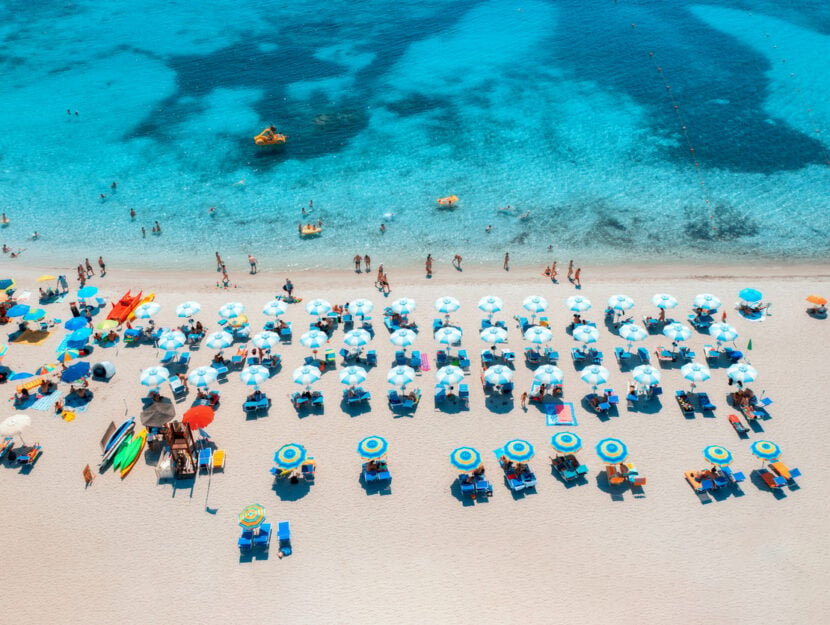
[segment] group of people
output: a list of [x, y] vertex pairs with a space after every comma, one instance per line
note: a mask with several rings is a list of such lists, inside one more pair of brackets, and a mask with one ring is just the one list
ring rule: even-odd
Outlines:
[[355, 270], [356, 273], [361, 273], [363, 270], [361, 264], [365, 265], [365, 272], [368, 273], [371, 271], [371, 259], [368, 254], [361, 256], [360, 254], [356, 254], [354, 258]]
[[[84, 262], [78, 264], [77, 271], [78, 280], [82, 287], [85, 285], [87, 279], [95, 275], [95, 272], [89, 258], [86, 258]], [[106, 275], [106, 265], [102, 256], [99, 256], [98, 261], [100, 272], [100, 276], [102, 277]]]
[[374, 286], [384, 294], [388, 294], [391, 292], [391, 288], [389, 284], [388, 277], [384, 269], [383, 264], [381, 264], [378, 269], [376, 281]]

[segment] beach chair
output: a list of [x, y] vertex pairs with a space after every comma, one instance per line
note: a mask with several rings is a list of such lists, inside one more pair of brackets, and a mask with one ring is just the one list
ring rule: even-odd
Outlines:
[[322, 392], [318, 391], [312, 391], [311, 403], [312, 407], [322, 407], [324, 404], [324, 398]]
[[581, 364], [585, 362], [587, 358], [587, 353], [580, 349], [572, 346], [571, 351], [572, 361], [576, 364]]
[[266, 522], [261, 525], [258, 532], [254, 535], [253, 542], [254, 547], [266, 550], [269, 548], [271, 536], [271, 524]]
[[460, 400], [465, 408], [469, 408], [469, 389], [468, 384], [464, 383], [459, 385], [459, 391], [458, 395]]
[[724, 476], [733, 483], [739, 483], [745, 481], [746, 478], [743, 472], [737, 471], [733, 471], [729, 466], [725, 466], [720, 469]]
[[363, 478], [365, 483], [376, 482], [378, 478], [376, 471], [370, 471], [367, 469], [368, 463], [364, 463], [362, 466], [362, 472]]
[[738, 416], [734, 414], [730, 414], [728, 417], [728, 421], [739, 435], [739, 436], [743, 436], [749, 432], [749, 428], [741, 422]]
[[617, 361], [621, 368], [628, 365], [631, 361], [633, 355], [620, 346], [614, 348], [615, 357]]
[[347, 331], [351, 330], [354, 326], [354, 316], [348, 313], [344, 313], [342, 316], [342, 321], [344, 326], [344, 330]]
[[470, 497], [475, 494], [476, 488], [474, 483], [468, 474], [459, 474], [458, 479], [460, 490], [462, 496]]
[[685, 346], [681, 346], [678, 352], [680, 360], [685, 361], [693, 361], [696, 355], [694, 351], [692, 351], [689, 347]]
[[545, 347], [543, 351], [543, 358], [550, 364], [557, 364], [559, 358], [559, 352], [550, 347]]
[[341, 348], [338, 353], [344, 362], [347, 362], [354, 358], [354, 354], [345, 348]]
[[773, 473], [766, 469], [761, 469], [757, 472], [769, 489], [774, 490], [780, 488], [786, 485], [787, 481], [782, 477], [774, 475]]
[[672, 351], [660, 345], [655, 351], [656, 356], [659, 362], [673, 362], [676, 358], [676, 354]]
[[446, 387], [438, 383], [435, 388], [434, 400], [436, 405], [446, 400], [447, 398]]
[[769, 467], [775, 473], [786, 480], [788, 482], [792, 481], [796, 478], [801, 476], [800, 470], [796, 468], [790, 469], [780, 461], [770, 463]]
[[682, 390], [676, 390], [675, 393], [675, 397], [678, 404], [684, 416], [694, 415], [694, 408], [690, 401], [686, 392]]
[[388, 401], [389, 407], [393, 409], [396, 408], [402, 407], [403, 402], [400, 396], [396, 390], [389, 390], [387, 396], [388, 394]]
[[508, 382], [501, 385], [501, 393], [504, 395], [512, 395], [513, 389], [514, 391], [514, 383], [512, 382]]
[[216, 407], [220, 401], [220, 390], [211, 390], [208, 394], [208, 405]]
[[169, 364], [175, 361], [178, 355], [178, 352], [170, 350], [172, 351], [166, 351], [160, 360], [160, 364]]
[[214, 451], [213, 450], [212, 465], [213, 470], [224, 470], [225, 466], [226, 453], [224, 449], [218, 449]]
[[309, 397], [300, 392], [295, 392], [290, 395], [291, 401], [295, 408], [299, 409], [310, 404], [311, 401]]
[[5, 437], [0, 444], [0, 459], [6, 456], [6, 455], [13, 447], [14, 441], [14, 437]]
[[536, 477], [534, 472], [528, 469], [521, 475], [521, 479], [525, 489], [530, 488], [535, 488], [537, 481]]
[[697, 395], [698, 402], [702, 411], [713, 411], [717, 408], [710, 400], [707, 393], [698, 392]]
[[645, 347], [639, 347], [637, 350], [637, 354], [642, 364], [650, 364], [650, 355], [648, 351]]
[[449, 359], [446, 350], [438, 350], [436, 353], [436, 364], [438, 368], [440, 368], [449, 364]]
[[39, 443], [35, 443], [34, 445], [23, 452], [18, 454], [16, 460], [19, 465], [32, 465], [42, 453], [42, 447]]
[[373, 350], [368, 350], [366, 357], [366, 361], [368, 366], [377, 366], [377, 355], [376, 350], [372, 349]]
[[519, 478], [513, 473], [506, 474], [505, 476], [509, 489], [514, 492], [518, 492], [525, 489], [525, 485], [523, 480]]
[[407, 364], [417, 372], [419, 372], [421, 361], [421, 353], [417, 350], [413, 350], [410, 356], [409, 360]]
[[538, 325], [542, 327], [548, 328], [550, 327], [549, 320], [547, 316], [540, 316], [538, 320]]
[[394, 364], [397, 366], [405, 365], [408, 364], [408, 360], [403, 350], [395, 350]]
[[401, 398], [403, 408], [408, 409], [415, 408], [419, 401], [421, 396], [421, 393], [420, 389], [415, 389], [411, 392], [415, 395], [414, 399], [408, 396]]
[[314, 482], [315, 478], [316, 464], [317, 463], [308, 461], [303, 463], [300, 468], [302, 476], [306, 482]]
[[589, 357], [592, 364], [602, 364], [603, 360], [603, 353], [595, 348], [591, 348], [589, 351]]
[[265, 331], [274, 331], [276, 326], [275, 321], [273, 320], [268, 320], [270, 321], [266, 321], [263, 327], [264, 332]]
[[279, 551], [285, 556], [289, 556], [292, 552], [290, 524], [288, 521], [281, 521], [278, 526], [277, 536], [279, 541]]
[[223, 364], [215, 362], [212, 362], [211, 365], [217, 372], [217, 378], [223, 378], [227, 376], [229, 370], [228, 367]]
[[212, 452], [211, 448], [204, 448], [199, 450], [197, 463], [199, 471], [204, 470], [209, 471], [212, 467]]
[[458, 357], [459, 367], [466, 371], [469, 371], [471, 364], [467, 354], [467, 351], [461, 348], [458, 352]]
[[168, 378], [168, 383], [170, 387], [172, 393], [174, 397], [182, 396], [186, 395], [187, 392], [181, 380], [177, 376], [173, 375]]
[[253, 531], [249, 529], [244, 529], [241, 535], [238, 540], [238, 546], [241, 551], [247, 551], [251, 549], [253, 544]]
[[537, 365], [541, 363], [542, 357], [540, 352], [534, 348], [530, 347], [526, 347], [524, 351], [527, 364], [530, 365]]
[[325, 359], [324, 361], [327, 368], [329, 367], [336, 368], [336, 354], [334, 350], [329, 348], [325, 353]]
[[191, 355], [189, 351], [184, 351], [179, 354], [177, 362], [178, 365], [186, 369], [189, 365]]
[[293, 335], [292, 332], [292, 322], [288, 321], [285, 327], [281, 328], [280, 333], [279, 331], [280, 340], [286, 343], [291, 343]]
[[492, 351], [490, 349], [486, 349], [481, 351], [481, 361], [482, 365], [485, 369], [491, 365], [495, 363], [495, 358]]

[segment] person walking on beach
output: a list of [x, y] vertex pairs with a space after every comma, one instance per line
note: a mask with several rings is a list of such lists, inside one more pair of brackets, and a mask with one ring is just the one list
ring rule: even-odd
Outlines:
[[427, 277], [431, 277], [432, 273], [432, 259], [431, 254], [428, 254], [426, 259], [425, 266], [425, 270]]
[[455, 254], [452, 263], [455, 268], [460, 271], [461, 270], [462, 256], [458, 254]]
[[361, 266], [362, 258], [360, 254], [356, 254], [353, 260], [353, 261], [355, 265], [355, 272], [357, 273], [361, 273]]
[[248, 260], [250, 267], [250, 274], [253, 274], [252, 275], [257, 273], [257, 260], [253, 255], [249, 254], [248, 255]]
[[527, 392], [523, 392], [520, 399], [521, 408], [526, 411], [528, 397], [528, 393]]
[[286, 279], [284, 286], [283, 284], [283, 289], [287, 294], [287, 296], [288, 300], [294, 299], [292, 294], [294, 288], [293, 284], [290, 279]]
[[379, 286], [381, 284], [384, 273], [383, 264], [381, 264], [378, 269], [377, 278], [376, 277], [376, 282]]
[[224, 263], [223, 262], [219, 252], [218, 251], [215, 253], [217, 264], [217, 271], [221, 271]]
[[84, 270], [83, 264], [79, 264], [77, 270], [78, 279], [80, 282], [83, 278], [84, 282], [86, 277]]
[[94, 276], [94, 271], [92, 266], [88, 258], [86, 258], [85, 261], [85, 267], [87, 275], [87, 277]]
[[505, 271], [509, 271], [509, 252], [506, 252], [504, 256], [504, 262], [503, 267]]
[[557, 270], [557, 261], [554, 261], [551, 267], [551, 272], [550, 277], [553, 283], [557, 283], [556, 277], [558, 273]]
[[106, 273], [106, 268], [105, 263], [102, 256], [99, 256], [98, 263], [100, 270], [100, 275], [103, 277]]
[[364, 255], [364, 260], [365, 270], [368, 274], [370, 272], [371, 260], [370, 256], [368, 254]]
[[581, 268], [577, 268], [574, 275], [573, 281], [575, 285], [577, 288], [581, 288]]
[[573, 260], [569, 260], [568, 272], [567, 277], [570, 282], [573, 282]]

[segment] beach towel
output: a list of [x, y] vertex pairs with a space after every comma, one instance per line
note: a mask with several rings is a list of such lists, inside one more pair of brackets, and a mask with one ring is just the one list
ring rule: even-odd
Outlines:
[[423, 351], [420, 355], [421, 362], [420, 367], [420, 371], [430, 371], [430, 366], [428, 354]]
[[28, 330], [18, 335], [12, 342], [17, 343], [22, 343], [32, 345], [38, 345], [47, 340], [50, 335], [49, 331], [37, 330]]
[[30, 407], [39, 410], [44, 411], [53, 409], [55, 401], [56, 401], [64, 394], [59, 389], [49, 394], [43, 396], [36, 400]]
[[573, 403], [566, 402], [564, 403], [545, 403], [544, 407], [546, 415], [546, 425], [550, 426], [559, 425], [577, 425]]

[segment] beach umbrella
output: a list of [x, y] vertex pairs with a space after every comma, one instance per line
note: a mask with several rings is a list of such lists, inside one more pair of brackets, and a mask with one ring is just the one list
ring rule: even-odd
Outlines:
[[133, 314], [134, 318], [141, 319], [148, 319], [156, 315], [161, 310], [161, 306], [157, 303], [153, 301], [141, 304], [135, 308]]
[[450, 452], [450, 461], [451, 465], [460, 471], [467, 472], [477, 469], [482, 463], [481, 455], [478, 451], [470, 447], [460, 447]]
[[710, 370], [703, 364], [695, 362], [691, 362], [681, 366], [681, 374], [685, 379], [690, 381], [694, 384], [698, 382], [702, 382], [710, 379], [711, 375]]
[[480, 339], [485, 342], [493, 345], [506, 342], [508, 337], [507, 332], [505, 329], [495, 326], [490, 326], [480, 332]]
[[624, 311], [633, 308], [635, 304], [633, 299], [626, 295], [618, 294], [610, 297], [608, 301], [608, 306], [616, 311]]
[[666, 309], [675, 308], [678, 304], [678, 300], [673, 296], [669, 294], [659, 293], [654, 295], [651, 299], [652, 303], [658, 308], [662, 309]]
[[709, 329], [709, 334], [719, 343], [733, 341], [740, 335], [734, 327], [727, 323], [713, 323]]
[[187, 301], [179, 305], [178, 305], [175, 312], [178, 317], [187, 318], [192, 317], [201, 311], [201, 306], [198, 302], [194, 301]]
[[205, 405], [198, 405], [190, 408], [185, 412], [182, 418], [182, 423], [189, 425], [191, 430], [195, 430], [206, 427], [213, 422], [215, 414], [212, 407]]
[[230, 333], [223, 331], [211, 333], [206, 339], [205, 344], [208, 348], [220, 350], [229, 347], [233, 342], [233, 337]]
[[373, 303], [369, 300], [364, 298], [358, 298], [349, 303], [347, 307], [348, 311], [353, 315], [357, 315], [364, 316], [372, 311], [374, 307]]
[[693, 300], [693, 304], [694, 308], [700, 308], [708, 312], [713, 312], [718, 310], [721, 305], [721, 301], [716, 296], [706, 293], [698, 294]]
[[28, 372], [24, 372], [16, 372], [10, 375], [8, 378], [9, 381], [15, 381], [29, 378], [33, 377], [33, 374]]
[[310, 314], [316, 316], [324, 315], [332, 310], [332, 306], [327, 300], [318, 298], [310, 301], [306, 304], [306, 311]]
[[596, 446], [596, 451], [600, 459], [607, 464], [614, 464], [620, 462], [624, 462], [628, 455], [628, 448], [621, 440], [614, 438], [606, 438], [599, 441]]
[[38, 368], [35, 372], [36, 375], [45, 375], [55, 370], [58, 366], [55, 362], [50, 364], [45, 364]]
[[118, 321], [111, 319], [105, 319], [97, 323], [96, 328], [100, 330], [110, 330], [116, 328], [118, 325]]
[[23, 430], [31, 424], [31, 418], [25, 414], [15, 414], [3, 420], [0, 424], [0, 435], [5, 436], [21, 436], [21, 440], [23, 440], [21, 434]]
[[546, 343], [552, 340], [552, 333], [548, 328], [541, 326], [532, 326], [526, 330], [523, 337], [530, 342], [536, 344]]
[[310, 330], [302, 335], [300, 338], [300, 343], [307, 348], [317, 349], [324, 345], [328, 342], [328, 336], [326, 333], [319, 330]]
[[523, 308], [531, 312], [533, 317], [538, 313], [542, 312], [548, 308], [548, 302], [544, 297], [531, 295], [525, 298], [522, 304]]
[[26, 315], [30, 311], [31, 307], [27, 305], [23, 304], [16, 304], [7, 310], [6, 316], [10, 318], [18, 317], [22, 317]]
[[572, 336], [575, 341], [581, 342], [587, 344], [596, 342], [599, 337], [599, 332], [597, 328], [590, 325], [584, 324], [576, 326], [573, 330]]
[[14, 279], [2, 279], [0, 282], [0, 291], [5, 291], [10, 289], [16, 286], [16, 283]]
[[38, 321], [42, 319], [46, 316], [46, 310], [39, 308], [35, 308], [37, 309], [32, 309], [22, 317], [26, 321]]
[[512, 382], [513, 372], [509, 367], [502, 365], [495, 365], [488, 368], [484, 373], [485, 380], [491, 384], [496, 385], [502, 385]]
[[756, 289], [752, 288], [743, 288], [738, 294], [740, 299], [748, 303], [755, 303], [760, 302], [763, 298], [762, 293]]
[[569, 310], [573, 312], [582, 312], [586, 311], [591, 308], [591, 303], [589, 299], [585, 297], [581, 296], [571, 296], [566, 299], [566, 305]]
[[632, 378], [637, 382], [644, 385], [650, 386], [658, 384], [661, 379], [661, 371], [649, 365], [641, 365], [634, 368], [632, 372]]
[[464, 372], [460, 367], [452, 365], [448, 365], [441, 368], [436, 371], [436, 378], [439, 384], [452, 386], [461, 382], [464, 380]]
[[77, 297], [80, 299], [86, 299], [96, 296], [99, 290], [97, 286], [88, 285], [80, 289], [77, 293]]
[[599, 385], [607, 382], [610, 378], [610, 371], [606, 368], [600, 365], [591, 365], [584, 369], [580, 376], [583, 381], [591, 385], [595, 388]]
[[141, 423], [147, 427], [160, 427], [171, 421], [175, 418], [175, 406], [169, 398], [162, 398], [162, 401], [154, 401], [146, 405], [142, 410], [140, 416]]
[[195, 369], [189, 373], [187, 378], [189, 383], [199, 387], [206, 387], [215, 382], [218, 376], [218, 372], [215, 368], [207, 366], [202, 366]]
[[438, 312], [448, 314], [456, 311], [460, 308], [461, 304], [455, 297], [445, 296], [440, 298], [435, 301], [434, 306]]
[[409, 329], [404, 328], [394, 331], [390, 336], [390, 342], [394, 345], [402, 347], [406, 347], [413, 344], [417, 338], [417, 334]]
[[255, 335], [252, 339], [252, 344], [259, 349], [265, 349], [269, 350], [275, 348], [280, 342], [280, 336], [274, 332], [268, 331], [264, 331]]
[[143, 370], [140, 375], [140, 384], [150, 387], [158, 387], [168, 380], [170, 374], [167, 368], [160, 366], [152, 366]]
[[247, 367], [240, 372], [240, 378], [245, 385], [252, 386], [257, 386], [270, 378], [270, 373], [269, 369], [261, 365], [252, 365]]
[[71, 333], [68, 337], [68, 341], [73, 342], [85, 342], [92, 334], [92, 330], [88, 327], [84, 327], [76, 330]]
[[733, 460], [732, 453], [727, 449], [719, 445], [709, 445], [703, 449], [703, 456], [706, 461], [716, 466], [728, 466]]
[[539, 384], [550, 385], [563, 383], [564, 377], [564, 372], [554, 365], [546, 364], [537, 368], [534, 374], [533, 381]]
[[756, 380], [758, 372], [754, 367], [746, 363], [737, 363], [731, 366], [730, 366], [726, 373], [729, 378], [736, 382], [740, 382], [742, 384], [748, 383]]
[[490, 315], [503, 309], [504, 304], [502, 299], [496, 296], [484, 296], [479, 300], [478, 307], [482, 311], [490, 314]]
[[230, 302], [221, 306], [217, 313], [221, 318], [228, 319], [236, 317], [244, 313], [245, 307], [242, 303], [234, 302]]
[[79, 317], [73, 317], [67, 320], [64, 324], [65, 329], [72, 331], [76, 330], [83, 327], [87, 326], [88, 322], [85, 317], [77, 316]]
[[368, 331], [361, 329], [354, 329], [345, 334], [344, 339], [344, 344], [350, 347], [361, 347], [367, 344], [371, 341], [371, 335]]
[[404, 387], [415, 380], [415, 371], [411, 367], [404, 365], [400, 365], [392, 368], [387, 375], [387, 381], [395, 386]]
[[158, 347], [163, 350], [171, 351], [176, 350], [183, 346], [186, 342], [186, 337], [180, 330], [172, 330], [163, 333], [158, 340]]
[[320, 379], [321, 375], [319, 368], [311, 365], [303, 365], [293, 371], [292, 377], [294, 382], [298, 384], [308, 386]]
[[307, 452], [303, 446], [295, 443], [290, 443], [282, 446], [275, 452], [274, 459], [275, 464], [282, 470], [291, 470], [296, 468], [303, 464], [307, 457]]
[[403, 297], [394, 301], [391, 305], [391, 309], [398, 314], [403, 315], [407, 315], [415, 311], [417, 307], [416, 303], [412, 298]]
[[462, 333], [460, 329], [450, 326], [446, 326], [438, 329], [434, 334], [434, 339], [441, 344], [451, 346], [451, 345], [460, 343], [462, 338]]
[[380, 458], [386, 454], [388, 450], [388, 442], [383, 437], [377, 436], [369, 436], [364, 438], [358, 443], [357, 450], [361, 457], [368, 460]]
[[690, 328], [682, 323], [675, 322], [665, 326], [663, 330], [663, 334], [675, 342], [684, 341], [691, 337], [692, 332]]
[[70, 349], [66, 349], [58, 353], [57, 358], [58, 362], [64, 363], [68, 362], [80, 356], [80, 351], [76, 349]]
[[277, 317], [283, 314], [287, 311], [287, 303], [281, 300], [273, 300], [268, 302], [264, 305], [262, 309], [262, 313], [268, 316]]
[[551, 446], [558, 452], [565, 454], [576, 453], [582, 446], [582, 439], [576, 434], [571, 432], [563, 431], [553, 435], [551, 439]]
[[752, 443], [750, 447], [751, 453], [762, 460], [773, 461], [777, 460], [781, 454], [781, 450], [779, 446], [771, 441], [763, 440], [759, 440]]
[[265, 508], [259, 504], [250, 504], [243, 509], [239, 516], [239, 525], [245, 529], [254, 529], [260, 526], [265, 521]]
[[367, 379], [367, 372], [363, 367], [351, 365], [341, 370], [339, 376], [341, 383], [351, 386], [359, 385]]
[[91, 367], [90, 363], [85, 361], [81, 361], [70, 366], [63, 371], [61, 375], [61, 380], [70, 383], [85, 377], [89, 374]]
[[629, 342], [628, 349], [630, 351], [635, 341], [640, 341], [646, 339], [648, 336], [648, 332], [641, 326], [631, 323], [625, 323], [620, 328], [619, 333], [621, 337]]
[[8, 349], [8, 345], [6, 344], [0, 344], [0, 358], [1, 358], [7, 353]]
[[827, 300], [825, 297], [813, 294], [807, 297], [806, 300], [807, 301], [818, 306], [823, 306], [827, 304]]
[[534, 456], [535, 452], [534, 448], [528, 441], [520, 439], [514, 439], [506, 443], [502, 449], [503, 455], [513, 462], [518, 462], [523, 463], [528, 461]]
[[45, 274], [46, 275], [42, 275], [36, 279], [36, 282], [43, 282], [47, 281], [56, 280], [56, 276]]

